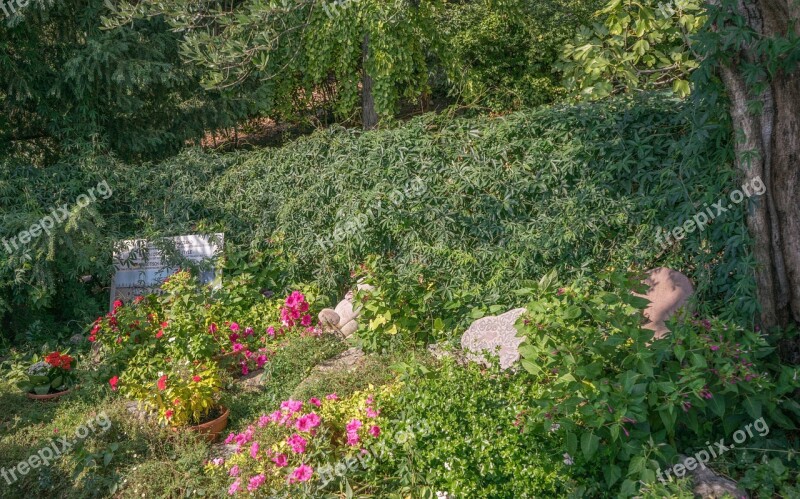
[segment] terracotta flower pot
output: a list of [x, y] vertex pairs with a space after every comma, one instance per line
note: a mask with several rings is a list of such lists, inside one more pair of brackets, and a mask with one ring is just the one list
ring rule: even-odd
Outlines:
[[222, 413], [220, 416], [213, 420], [199, 425], [189, 427], [189, 430], [204, 435], [206, 439], [210, 444], [216, 441], [221, 433], [227, 426], [229, 415], [229, 409], [222, 407], [220, 409]]
[[29, 399], [36, 400], [54, 400], [60, 397], [73, 391], [77, 387], [73, 387], [63, 391], [50, 394], [40, 395], [30, 393], [26, 393], [26, 395]]

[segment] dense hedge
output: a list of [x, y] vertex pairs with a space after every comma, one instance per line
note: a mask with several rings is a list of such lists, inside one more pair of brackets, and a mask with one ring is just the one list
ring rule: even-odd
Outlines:
[[[269, 286], [277, 268], [290, 281], [315, 281], [332, 297], [341, 291], [354, 268], [372, 254], [384, 255], [384, 265], [403, 282], [431, 281], [436, 303], [465, 290], [480, 297], [475, 302], [513, 304], [514, 288], [557, 267], [564, 278], [608, 267], [642, 269], [665, 264], [689, 273], [708, 306], [723, 305], [741, 318], [749, 318], [755, 309], [752, 262], [743, 218], [746, 202], [719, 218], [702, 233], [696, 232], [664, 252], [655, 241], [655, 227], [673, 228], [738, 186], [731, 164], [730, 130], [722, 108], [712, 103], [684, 102], [653, 94], [593, 104], [546, 107], [494, 118], [455, 119], [426, 114], [394, 130], [367, 132], [332, 127], [283, 147], [231, 153], [211, 153], [193, 149], [161, 164], [125, 165], [106, 157], [77, 160], [73, 166], [20, 172], [9, 162], [0, 167], [9, 173], [0, 186], [0, 202], [4, 206], [1, 237], [8, 237], [44, 214], [55, 199], [70, 201], [103, 178], [114, 188], [114, 195], [77, 214], [68, 234], [61, 225], [51, 248], [45, 236], [34, 242], [33, 259], [22, 266], [0, 255], [0, 305], [7, 304], [6, 323], [35, 306], [58, 311], [60, 320], [92, 315], [93, 297], [104, 306], [112, 240], [116, 238], [225, 230], [230, 268], [241, 268], [244, 259], [259, 263], [249, 269]], [[80, 283], [77, 278], [89, 272], [97, 277], [91, 283]], [[24, 197], [10, 195], [19, 188]]]

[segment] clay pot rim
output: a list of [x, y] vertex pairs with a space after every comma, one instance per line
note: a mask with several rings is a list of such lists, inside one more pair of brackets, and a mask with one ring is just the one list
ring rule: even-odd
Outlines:
[[36, 400], [50, 400], [58, 398], [71, 392], [78, 388], [78, 384], [65, 390], [58, 392], [41, 395], [36, 394], [27, 392], [25, 394], [29, 399]]
[[187, 428], [191, 430], [196, 430], [205, 429], [210, 427], [221, 420], [228, 418], [230, 413], [230, 409], [224, 406], [217, 407], [222, 411], [221, 415], [214, 419], [198, 425], [188, 426]]

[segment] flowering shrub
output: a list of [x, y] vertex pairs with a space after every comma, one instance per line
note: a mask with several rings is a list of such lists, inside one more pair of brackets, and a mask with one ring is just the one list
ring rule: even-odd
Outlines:
[[794, 426], [788, 415], [800, 416], [800, 405], [786, 396], [799, 386], [796, 371], [784, 366], [774, 370], [768, 356], [774, 351], [763, 336], [722, 321], [699, 319], [670, 323], [671, 335], [654, 341], [653, 332], [641, 328], [644, 300], [631, 294], [639, 279], [613, 274], [593, 277], [597, 283], [557, 287], [552, 274], [526, 293], [534, 295], [518, 328], [527, 339], [520, 348], [522, 364], [543, 391], [527, 416], [530, 429], [548, 433], [552, 430], [563, 439], [565, 461], [583, 466], [599, 463], [607, 487], [618, 486], [622, 496], [635, 495], [638, 482], [654, 482], [659, 460], [666, 462], [695, 443], [727, 435], [749, 421], [764, 416], [783, 427]]
[[355, 458], [369, 452], [368, 448], [374, 445], [381, 433], [381, 426], [384, 422], [374, 398], [370, 393], [359, 392], [346, 399], [340, 399], [333, 393], [319, 399], [313, 397], [307, 401], [287, 400], [280, 403], [280, 408], [269, 414], [262, 415], [256, 424], [250, 426], [242, 433], [230, 433], [225, 443], [237, 445], [236, 451], [227, 461], [219, 458], [211, 460], [207, 467], [208, 472], [219, 477], [229, 477], [229, 495], [245, 494], [257, 491], [261, 493], [286, 486], [303, 485], [307, 488], [313, 487], [312, 479], [324, 479], [321, 470], [349, 458]]
[[34, 357], [34, 363], [26, 369], [24, 379], [18, 382], [18, 387], [26, 393], [34, 393], [38, 395], [42, 395], [64, 391], [73, 386], [75, 379], [74, 369], [76, 362], [74, 358], [68, 354], [55, 351], [45, 356], [43, 360], [37, 361]]
[[156, 412], [160, 421], [172, 426], [194, 425], [202, 423], [215, 409], [219, 409], [219, 396], [222, 387], [218, 370], [215, 364], [201, 365], [185, 361], [180, 363], [173, 363], [169, 372], [161, 372], [148, 376], [149, 372], [130, 369], [122, 376], [114, 376], [109, 381], [112, 390], [119, 391], [123, 394], [142, 403], [146, 408]]

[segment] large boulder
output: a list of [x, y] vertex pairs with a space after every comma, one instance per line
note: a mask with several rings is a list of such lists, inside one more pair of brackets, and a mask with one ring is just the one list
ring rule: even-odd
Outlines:
[[643, 313], [648, 322], [642, 327], [655, 332], [654, 339], [660, 339], [667, 335], [670, 331], [665, 325], [666, 320], [679, 311], [686, 303], [688, 299], [693, 293], [693, 287], [687, 276], [677, 271], [661, 267], [649, 271], [647, 278], [642, 282], [648, 286], [648, 291], [644, 294], [633, 293], [651, 301]]
[[501, 369], [507, 369], [520, 359], [519, 346], [525, 339], [517, 336], [517, 331], [515, 327], [516, 320], [527, 310], [523, 308], [517, 308], [500, 315], [486, 317], [475, 321], [462, 336], [461, 345], [468, 359], [487, 365], [488, 361], [482, 354], [486, 352], [499, 355]]

